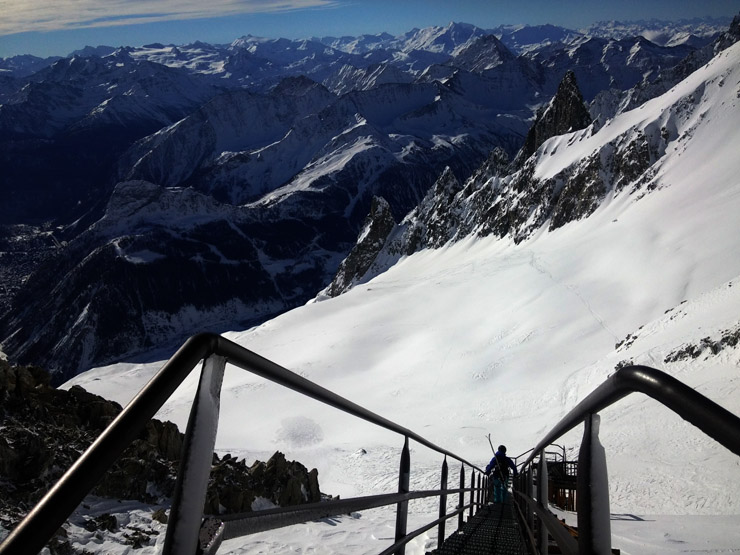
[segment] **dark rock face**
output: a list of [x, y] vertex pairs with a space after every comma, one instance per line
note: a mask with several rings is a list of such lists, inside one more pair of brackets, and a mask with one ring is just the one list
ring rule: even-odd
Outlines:
[[[0, 525], [7, 530], [12, 529], [102, 431], [122, 411], [120, 406], [75, 386], [68, 391], [55, 389], [49, 386], [50, 378], [46, 372], [34, 367], [13, 367], [0, 360], [0, 427], [3, 431], [0, 441]], [[288, 460], [278, 451], [267, 463], [257, 461], [250, 467], [227, 454], [221, 459], [215, 454], [204, 511], [214, 514], [251, 511], [253, 502], [258, 496], [280, 506], [321, 501], [317, 469], [309, 471], [300, 463]], [[132, 500], [167, 506], [174, 490], [184, 436], [173, 423], [152, 420], [90, 493], [103, 497]], [[89, 524], [97, 529], [111, 529], [117, 525], [109, 519]], [[159, 519], [166, 520], [166, 515], [160, 512]]]
[[577, 83], [575, 73], [568, 71], [561, 82], [555, 96], [547, 107], [537, 115], [535, 122], [528, 132], [525, 142], [515, 161], [523, 162], [530, 156], [549, 138], [585, 128], [591, 123], [591, 117], [585, 105], [584, 100]]
[[347, 257], [340, 265], [336, 275], [325, 291], [326, 295], [333, 297], [337, 296], [352, 287], [356, 281], [364, 276], [383, 247], [388, 236], [394, 227], [395, 223], [389, 204], [381, 197], [375, 197], [356, 244]]
[[402, 222], [401, 226], [406, 226], [400, 241], [396, 240], [393, 245], [393, 250], [399, 254], [407, 255], [423, 248], [436, 248], [445, 244], [449, 239], [449, 233], [454, 230], [457, 218], [457, 211], [449, 209], [453, 202], [454, 197], [459, 193], [462, 187], [459, 181], [448, 168], [442, 174], [416, 209]]
[[[340, 267], [353, 268], [353, 273], [344, 275], [337, 274], [332, 284], [332, 293], [341, 294], [356, 284], [367, 280], [388, 268], [402, 256], [412, 254], [424, 248], [438, 248], [450, 241], [467, 235], [480, 226], [469, 219], [469, 208], [465, 202], [469, 195], [477, 196], [474, 184], [479, 184], [505, 174], [509, 165], [509, 158], [502, 149], [496, 148], [468, 181], [464, 187], [448, 167], [444, 171], [416, 208], [409, 213], [400, 224], [393, 226], [385, 236], [379, 234], [379, 239], [374, 243], [372, 248], [362, 249], [362, 264], [352, 264], [348, 257]], [[484, 205], [486, 200], [479, 197], [477, 201]], [[371, 253], [376, 251], [377, 245], [381, 247], [371, 259]], [[382, 226], [384, 233], [387, 226]]]
[[318, 481], [318, 472], [315, 468], [310, 471], [298, 461], [287, 461], [284, 454], [278, 451], [266, 462], [256, 461], [248, 468], [244, 460], [239, 460], [227, 454], [220, 459], [214, 454], [214, 461], [209, 483], [209, 488], [205, 503], [205, 513], [210, 514], [222, 514], [250, 512], [256, 499], [261, 498], [279, 506], [288, 506], [322, 501]]

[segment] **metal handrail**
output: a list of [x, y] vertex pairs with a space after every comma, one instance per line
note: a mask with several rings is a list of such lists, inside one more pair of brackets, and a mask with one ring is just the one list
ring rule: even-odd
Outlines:
[[[437, 497], [444, 493], [470, 492], [469, 488], [459, 489], [419, 491], [402, 494], [382, 494], [334, 500], [237, 514], [223, 515], [214, 518], [224, 524], [223, 541], [254, 533], [266, 531], [290, 525], [358, 511], [382, 507], [397, 503], [401, 501]], [[470, 503], [459, 509], [463, 510], [469, 509]], [[449, 519], [457, 515], [457, 510], [454, 514], [446, 515]]]
[[[226, 360], [233, 365], [405, 437], [404, 454], [408, 463], [408, 439], [458, 461], [481, 474], [484, 470], [457, 455], [436, 445], [425, 438], [330, 391], [229, 340], [213, 333], [202, 333], [189, 338], [151, 379], [0, 545], [0, 555], [34, 553], [40, 551], [48, 541], [123, 452], [140, 434], [145, 426], [195, 367], [203, 360], [201, 379], [191, 413], [169, 522], [180, 519], [180, 498], [194, 489], [193, 483], [201, 484], [206, 458], [209, 472], [215, 429], [207, 429], [217, 425], [221, 382]], [[170, 541], [169, 525], [164, 551], [175, 550]], [[408, 501], [398, 501], [399, 512], [406, 505]], [[405, 537], [405, 514], [400, 529]], [[192, 528], [192, 517], [182, 528]], [[194, 506], [191, 498], [182, 505]], [[193, 474], [193, 479], [182, 478], [187, 473]], [[206, 454], [202, 453], [210, 442], [211, 447]]]
[[[632, 393], [639, 392], [648, 395], [676, 413], [740, 457], [740, 418], [673, 377], [656, 369], [644, 366], [630, 366], [618, 370], [577, 405], [536, 445], [522, 465], [521, 479], [518, 484], [519, 494], [532, 507], [534, 459], [539, 457], [537, 474], [538, 490], [537, 496], [538, 514], [547, 506], [547, 468], [545, 449], [556, 440], [580, 424], [585, 424], [583, 441], [578, 459], [578, 503], [579, 553], [607, 553], [606, 541], [611, 541], [608, 487], [605, 454], [598, 438], [599, 418], [597, 413]], [[558, 520], [541, 518], [540, 532], [542, 545], [546, 543], [546, 529], [556, 538], [563, 537]], [[572, 543], [563, 546], [558, 542], [564, 553], [575, 553]]]
[[637, 365], [622, 368], [613, 374], [567, 414], [537, 445], [523, 464], [527, 465], [537, 456], [541, 450], [581, 423], [587, 414], [595, 414], [631, 393], [638, 392], [648, 395], [675, 412], [740, 457], [740, 435], [738, 431], [740, 424], [740, 418], [678, 380], [663, 372], [650, 367]]

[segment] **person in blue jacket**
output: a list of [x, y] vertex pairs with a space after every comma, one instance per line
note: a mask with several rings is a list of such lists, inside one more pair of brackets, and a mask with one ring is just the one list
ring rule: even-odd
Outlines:
[[507, 487], [510, 468], [513, 472], [513, 476], [517, 476], [517, 469], [512, 459], [506, 456], [506, 447], [500, 444], [494, 456], [488, 464], [485, 470], [486, 475], [493, 475], [493, 499], [494, 503], [501, 503], [505, 501], [507, 497]]

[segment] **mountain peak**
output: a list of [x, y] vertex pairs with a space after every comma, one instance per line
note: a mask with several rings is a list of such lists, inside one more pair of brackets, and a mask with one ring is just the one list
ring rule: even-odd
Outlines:
[[454, 64], [469, 71], [482, 72], [496, 67], [507, 61], [513, 60], [515, 57], [507, 47], [494, 35], [485, 35], [477, 38], [462, 47], [454, 58]]
[[535, 122], [528, 132], [525, 142], [514, 163], [520, 165], [530, 156], [549, 138], [569, 132], [585, 128], [591, 123], [591, 117], [586, 107], [575, 76], [574, 71], [568, 70], [559, 84], [557, 92], [547, 107], [537, 115]]
[[389, 235], [395, 226], [389, 203], [383, 197], [375, 196], [372, 201], [370, 211], [364, 222], [356, 244], [341, 264], [334, 278], [328, 287], [324, 290], [323, 294], [330, 297], [335, 297], [347, 291], [362, 279], [368, 271], [383, 247]]

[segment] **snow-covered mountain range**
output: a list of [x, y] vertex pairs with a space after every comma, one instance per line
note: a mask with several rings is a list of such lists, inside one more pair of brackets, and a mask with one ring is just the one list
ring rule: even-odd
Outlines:
[[[736, 40], [737, 29], [718, 36], [704, 28], [704, 42], [659, 46], [641, 37], [607, 39], [554, 28], [503, 28], [497, 33], [454, 22], [448, 26], [414, 30], [396, 38], [386, 35], [298, 40], [243, 37], [228, 45], [150, 45], [134, 48], [88, 48], [32, 72], [29, 60], [3, 60], [0, 93], [1, 162], [7, 170], [0, 178], [3, 257], [0, 340], [10, 359], [45, 365], [61, 380], [87, 368], [177, 342], [205, 326], [218, 330], [244, 326], [305, 302], [326, 286], [353, 244], [376, 197], [383, 197], [393, 221], [399, 221], [419, 204], [441, 174], [458, 183], [490, 170], [491, 159], [514, 160], [536, 118], [543, 114], [568, 73], [596, 120], [591, 133], [638, 97], [645, 100], [681, 80], [688, 69]], [[484, 225], [522, 241], [551, 219], [564, 223], [598, 209], [610, 188], [587, 177], [569, 178], [572, 168], [541, 180], [534, 160], [508, 176], [499, 168], [503, 194], [467, 190], [499, 206], [511, 201], [508, 191], [539, 190]], [[640, 174], [663, 154], [650, 127], [650, 136], [630, 135], [614, 146], [612, 161], [587, 160], [591, 172]], [[460, 234], [482, 225], [468, 215]]]
[[[563, 416], [617, 368], [629, 363], [646, 364], [669, 373], [734, 413], [740, 414], [740, 174], [740, 43], [726, 47], [664, 93], [611, 119], [547, 138], [521, 166], [513, 167], [503, 151], [496, 151], [466, 180], [445, 171], [419, 205], [396, 225], [388, 202], [376, 196], [338, 289], [251, 329], [226, 333], [226, 337], [474, 461], [488, 462], [488, 432], [514, 456], [526, 452]], [[614, 547], [625, 554], [733, 551], [739, 543], [740, 466], [736, 456], [651, 399], [633, 394], [601, 412], [600, 436], [607, 458]], [[281, 446], [289, 457], [317, 467], [323, 491], [346, 496], [394, 491], [397, 486], [398, 456], [403, 440], [229, 365], [223, 386], [217, 450], [253, 460]], [[391, 541], [395, 512], [388, 508], [224, 542], [223, 550], [231, 553], [286, 552], [320, 547], [326, 553], [381, 552]], [[125, 404], [163, 363], [121, 363], [83, 373], [69, 382]], [[439, 486], [440, 457], [412, 444], [411, 487], [431, 490]], [[198, 378], [195, 371], [159, 413], [159, 417], [185, 425]], [[408, 526], [414, 529], [437, 517], [437, 503], [419, 503], [413, 507]], [[425, 553], [436, 543], [432, 530], [410, 544], [409, 553]], [[566, 80], [562, 93], [541, 111], [563, 113], [560, 102], [574, 100]], [[576, 456], [581, 429], [562, 438], [570, 456]], [[70, 526], [70, 536], [86, 539], [86, 531]], [[155, 553], [161, 539], [146, 548]]]

